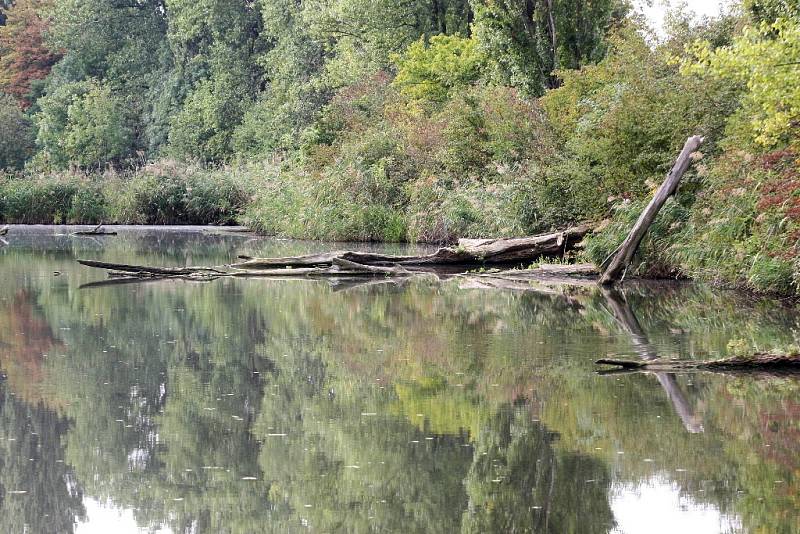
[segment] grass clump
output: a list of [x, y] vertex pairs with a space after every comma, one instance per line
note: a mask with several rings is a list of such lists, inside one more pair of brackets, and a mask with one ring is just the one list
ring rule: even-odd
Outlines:
[[45, 173], [24, 173], [7, 176], [0, 180], [0, 221], [7, 223], [32, 224], [96, 224], [101, 222], [109, 224], [234, 224], [251, 195], [244, 177], [227, 170], [215, 170], [163, 161], [126, 173], [108, 171], [102, 175], [89, 175], [77, 172]]

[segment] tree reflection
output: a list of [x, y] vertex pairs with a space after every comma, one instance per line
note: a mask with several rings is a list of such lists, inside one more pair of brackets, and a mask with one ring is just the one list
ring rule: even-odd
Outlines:
[[76, 520], [84, 515], [81, 489], [72, 471], [64, 461], [64, 447], [62, 440], [70, 427], [67, 419], [41, 404], [31, 405], [8, 390], [5, 382], [0, 380], [0, 532], [29, 532], [33, 534], [62, 533], [71, 533]]
[[[657, 359], [659, 357], [657, 352], [650, 343], [631, 307], [625, 298], [618, 290], [601, 287], [601, 291], [618, 326], [630, 336], [632, 344], [642, 359], [649, 360]], [[678, 383], [674, 373], [662, 372], [652, 372], [674, 406], [675, 412], [680, 418], [688, 432], [694, 433], [703, 432], [703, 426], [681, 387]]]
[[[19, 284], [0, 288], [0, 364], [9, 377], [2, 395], [2, 433], [17, 441], [1, 441], [2, 530], [14, 532], [26, 523], [31, 532], [70, 532], [84, 494], [132, 510], [142, 528], [168, 526], [175, 532], [343, 531], [606, 532], [615, 524], [608, 500], [612, 481], [633, 485], [656, 474], [667, 476], [698, 501], [741, 516], [746, 529], [795, 532], [798, 460], [795, 435], [800, 389], [795, 379], [759, 381], [721, 377], [667, 375], [661, 383], [644, 376], [596, 377], [591, 362], [601, 352], [694, 356], [723, 352], [732, 337], [744, 337], [755, 346], [792, 342], [800, 324], [797, 313], [694, 287], [633, 288], [620, 300], [593, 290], [560, 293], [460, 289], [456, 283], [416, 280], [402, 285], [382, 284], [331, 286], [309, 282], [222, 280], [209, 284], [175, 283], [107, 286], [77, 291], [78, 284], [92, 281], [84, 271], [70, 271], [71, 254], [35, 257], [40, 276], [29, 276], [32, 254], [10, 249], [1, 266]], [[153, 255], [141, 241], [129, 250], [119, 241], [116, 259], [155, 264], [162, 255], [176, 262], [185, 243], [168, 241]], [[201, 240], [192, 242], [209, 260], [232, 253], [228, 247], [208, 251]], [[685, 432], [702, 422], [705, 433]]]
[[607, 532], [615, 525], [608, 501], [609, 475], [604, 463], [585, 455], [559, 452], [553, 445], [558, 436], [537, 421], [532, 421], [530, 411], [526, 408], [506, 406], [487, 422], [476, 442], [474, 460], [465, 481], [469, 498], [469, 505], [462, 524], [462, 532], [521, 532], [558, 533]]

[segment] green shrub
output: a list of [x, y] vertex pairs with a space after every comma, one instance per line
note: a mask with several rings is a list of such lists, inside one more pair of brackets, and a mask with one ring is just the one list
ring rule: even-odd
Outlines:
[[548, 92], [541, 100], [551, 122], [563, 142], [559, 155], [547, 169], [545, 180], [547, 188], [576, 193], [553, 199], [560, 210], [582, 213], [583, 218], [601, 218], [611, 206], [605, 202], [645, 198], [656, 185], [662, 182], [687, 137], [694, 134], [705, 135], [707, 140], [703, 148], [704, 154], [714, 154], [725, 127], [725, 120], [738, 101], [739, 88], [735, 84], [681, 74], [671, 55], [674, 44], [668, 43], [660, 48], [652, 49], [633, 25], [623, 28], [610, 40], [611, 48], [606, 58], [596, 65], [587, 66], [579, 70], [560, 72], [563, 82], [562, 87]]
[[677, 256], [687, 274], [699, 278], [711, 279], [720, 283], [785, 294], [796, 291], [798, 244], [800, 233], [800, 172], [797, 165], [798, 155], [792, 149], [758, 156], [739, 151], [726, 153], [712, 162], [705, 175], [703, 191], [699, 195], [686, 230], [674, 247]]
[[168, 160], [163, 160], [138, 170], [130, 177], [122, 179], [122, 193], [115, 195], [112, 202], [115, 218], [122, 221], [144, 224], [233, 224], [249, 198], [244, 185], [237, 180], [235, 169], [229, 168], [207, 169], [197, 166], [183, 164]]
[[67, 223], [73, 197], [78, 187], [73, 181], [60, 179], [46, 180], [23, 178], [19, 179], [6, 180], [2, 185], [3, 208], [2, 219], [7, 223], [30, 224], [58, 224]]
[[137, 176], [127, 184], [131, 191], [132, 201], [131, 207], [136, 215], [140, 216], [145, 224], [175, 224], [182, 222], [186, 211], [185, 200], [187, 193], [187, 184], [177, 176], [155, 176], [146, 174], [142, 176]]
[[236, 181], [231, 175], [234, 171], [229, 168], [224, 168], [211, 172], [204, 172], [190, 180], [187, 190], [185, 219], [193, 220], [195, 224], [218, 224], [223, 225], [234, 224], [243, 207], [249, 200], [249, 196], [244, 186]]
[[103, 189], [112, 186], [101, 182], [92, 182], [82, 181], [78, 185], [71, 201], [71, 205], [68, 213], [67, 222], [73, 224], [93, 224], [106, 223], [111, 220], [109, 207]]
[[86, 175], [77, 173], [12, 175], [0, 180], [0, 220], [7, 222], [52, 224], [57, 223], [90, 224], [94, 223], [151, 224], [234, 224], [250, 199], [250, 178], [235, 168], [210, 169], [163, 160], [138, 170], [120, 175], [110, 171], [100, 175]]

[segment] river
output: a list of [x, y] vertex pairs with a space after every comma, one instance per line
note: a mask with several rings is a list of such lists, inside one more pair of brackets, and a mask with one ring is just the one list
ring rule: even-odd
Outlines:
[[[216, 265], [240, 255], [286, 255], [337, 248], [334, 244], [275, 240], [210, 228], [121, 228], [117, 237], [70, 237], [68, 227], [13, 227], [0, 252], [0, 531], [14, 533], [468, 532], [627, 533], [800, 532], [800, 381], [797, 377], [712, 374], [599, 374], [593, 360], [605, 356], [705, 359], [743, 351], [781, 349], [800, 343], [800, 309], [778, 301], [687, 283], [628, 284], [618, 293], [592, 288], [481, 289], [460, 279], [371, 280], [367, 283], [302, 280], [222, 279], [210, 282], [168, 281], [105, 285], [106, 273], [77, 265], [76, 258], [154, 265]], [[374, 250], [407, 251], [415, 247], [373, 245]]]

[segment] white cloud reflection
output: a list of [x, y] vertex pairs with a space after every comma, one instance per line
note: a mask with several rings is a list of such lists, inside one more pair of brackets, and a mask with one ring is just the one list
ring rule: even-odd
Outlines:
[[718, 534], [742, 531], [741, 521], [737, 517], [721, 513], [719, 509], [710, 504], [698, 502], [690, 496], [681, 493], [679, 486], [664, 475], [657, 475], [638, 485], [615, 484], [611, 489], [610, 502], [618, 526], [612, 532], [616, 534]]

